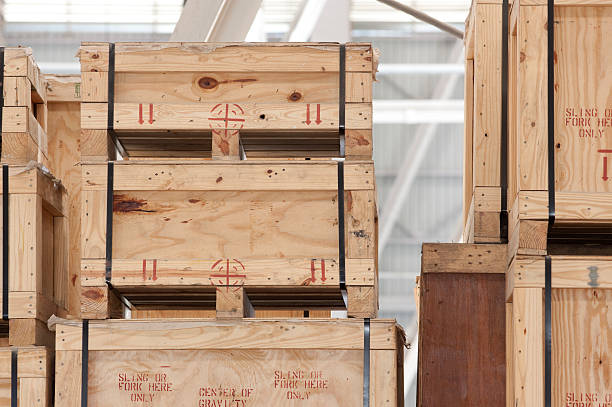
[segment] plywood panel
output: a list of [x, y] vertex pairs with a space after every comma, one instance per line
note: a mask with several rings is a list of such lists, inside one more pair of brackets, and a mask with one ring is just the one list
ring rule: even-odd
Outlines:
[[581, 403], [604, 406], [612, 402], [612, 311], [610, 307], [612, 300], [612, 289], [553, 289], [552, 294], [552, 405], [559, 405]]
[[612, 103], [610, 99], [610, 90], [612, 86], [612, 55], [609, 51], [608, 40], [612, 34], [612, 7], [555, 7], [555, 50], [558, 63], [555, 64], [555, 80], [557, 84], [555, 95], [555, 177], [556, 189], [560, 191], [585, 192], [612, 192]]

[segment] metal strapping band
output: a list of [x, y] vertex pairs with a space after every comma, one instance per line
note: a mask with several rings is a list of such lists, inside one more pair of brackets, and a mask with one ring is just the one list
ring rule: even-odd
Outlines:
[[340, 154], [341, 158], [345, 156], [345, 109], [346, 87], [346, 48], [345, 44], [340, 44], [339, 61], [339, 122]]
[[81, 387], [81, 407], [87, 407], [88, 401], [88, 356], [89, 334], [89, 320], [83, 320], [82, 325], [82, 364]]
[[114, 163], [109, 160], [107, 170], [107, 205], [106, 216], [107, 214], [106, 223], [106, 251], [105, 274], [105, 280], [107, 284], [111, 284], [112, 274], [112, 257], [113, 221], [113, 206], [114, 168]]
[[552, 361], [551, 357], [552, 345], [552, 311], [551, 307], [552, 303], [551, 260], [551, 256], [545, 256], [545, 291], [544, 295], [545, 299], [545, 346], [544, 375], [545, 407], [551, 407], [552, 393], [552, 384], [551, 379]]
[[345, 258], [345, 226], [344, 193], [344, 161], [338, 161], [338, 227], [339, 235], [338, 233], [339, 251], [339, 283], [341, 292], [345, 306], [348, 306], [346, 285]]
[[2, 320], [8, 320], [9, 314], [9, 169], [8, 165], [2, 165], [2, 176], [3, 182], [2, 191], [3, 215], [2, 252], [3, 256], [2, 273], [3, 278], [2, 293], [3, 294], [2, 301]]
[[18, 349], [12, 349], [11, 352], [11, 402], [10, 407], [17, 407], [19, 403], [18, 402]]
[[364, 322], [364, 352], [363, 391], [363, 407], [370, 407], [370, 319], [365, 317]]
[[114, 130], [114, 96], [115, 62], [115, 43], [109, 43], [109, 59], [108, 74], [107, 111], [107, 130], [115, 146], [121, 155], [126, 158], [127, 154], [123, 146], [119, 140], [115, 131]]
[[501, 201], [500, 220], [500, 238], [502, 242], [508, 242], [508, 219], [507, 200], [508, 178], [508, 117], [508, 23], [508, 0], [503, 0], [502, 5], [502, 53], [501, 57], [502, 65], [501, 111], [501, 136], [500, 161], [501, 165], [500, 172]]
[[554, 144], [554, 122], [555, 118], [554, 109], [554, 21], [554, 0], [548, 0], [547, 9], [548, 16], [547, 18], [548, 22], [547, 27], [548, 35], [547, 54], [548, 76], [547, 80], [548, 122], [548, 201], [549, 215], [548, 230], [550, 234], [555, 221], [555, 189]]

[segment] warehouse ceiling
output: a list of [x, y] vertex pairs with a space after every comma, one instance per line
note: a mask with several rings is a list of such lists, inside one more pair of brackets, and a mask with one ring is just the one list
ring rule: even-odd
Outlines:
[[[380, 67], [374, 89], [374, 142], [379, 214], [380, 313], [382, 317], [397, 318], [406, 328], [408, 338], [415, 338], [416, 326], [413, 293], [415, 277], [420, 273], [420, 246], [423, 241], [457, 241], [460, 235], [462, 206], [463, 130], [463, 67], [462, 44], [448, 35], [374, 0], [264, 0], [247, 36], [250, 41], [322, 40], [329, 41], [347, 40], [372, 42], [381, 52]], [[81, 41], [167, 41], [181, 15], [184, 0], [4, 0], [4, 39], [7, 46], [27, 45], [32, 47], [36, 58], [44, 71], [56, 73], [78, 73], [79, 67], [75, 55]], [[403, 2], [462, 29], [469, 7], [469, 0], [402, 0]], [[416, 352], [410, 351], [406, 364], [407, 405], [414, 405]]]

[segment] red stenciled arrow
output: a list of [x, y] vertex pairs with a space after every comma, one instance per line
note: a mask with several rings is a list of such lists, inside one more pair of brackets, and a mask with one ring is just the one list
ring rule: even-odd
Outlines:
[[157, 280], [157, 261], [155, 258], [153, 261], [153, 275], [152, 280], [155, 281]]
[[306, 124], [309, 125], [311, 124], [310, 115], [310, 104], [307, 104], [306, 117]]
[[314, 259], [312, 259], [311, 262], [311, 282], [315, 282], [316, 280], [315, 270]]
[[325, 272], [325, 261], [323, 258], [321, 261], [321, 265], [322, 277], [321, 279], [323, 282], [326, 281]]
[[149, 107], [149, 124], [153, 124], [153, 104], [150, 104]]
[[142, 104], [139, 104], [139, 118], [138, 122], [139, 124], [143, 124], [144, 123], [143, 118], [143, 108]]
[[317, 125], [321, 123], [322, 122], [320, 118], [320, 104], [317, 104], [317, 117], [315, 121], [315, 122]]
[[602, 178], [605, 182], [606, 181], [608, 180], [607, 167], [607, 158], [605, 155], [603, 158], [603, 174]]

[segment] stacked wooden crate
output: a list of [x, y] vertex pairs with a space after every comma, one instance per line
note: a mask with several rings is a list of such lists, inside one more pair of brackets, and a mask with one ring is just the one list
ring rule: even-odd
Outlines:
[[48, 170], [57, 156], [50, 152], [47, 134], [48, 111], [47, 98], [47, 83], [36, 64], [29, 48], [1, 48], [0, 53], [3, 57], [2, 122], [2, 200], [3, 216], [2, 227], [3, 257], [2, 290], [0, 294], [2, 317], [0, 328], [5, 343], [16, 346], [31, 345], [54, 345], [54, 337], [46, 327], [46, 321], [52, 314], [68, 315], [68, 224], [66, 207], [67, 193], [60, 180], [56, 179]]
[[43, 346], [26, 346], [24, 347], [6, 347], [0, 348], [0, 406], [18, 406], [49, 407], [53, 406], [53, 392], [52, 387], [53, 379], [53, 353], [47, 348]]
[[0, 50], [0, 58], [2, 58], [2, 123], [1, 127], [2, 135], [2, 162], [8, 164], [20, 164], [32, 161], [48, 165], [47, 134], [47, 112], [46, 83], [34, 59], [30, 48], [2, 48]]
[[[249, 405], [253, 406], [319, 404], [390, 406], [403, 405], [402, 351], [405, 340], [395, 321], [376, 319], [378, 307], [377, 246], [377, 218], [372, 145], [372, 83], [377, 61], [370, 44], [314, 44], [84, 43], [81, 48], [80, 124], [80, 128], [81, 172], [79, 181], [81, 209], [80, 321], [55, 320], [57, 358], [56, 405], [67, 406], [141, 403], [156, 405]], [[314, 319], [336, 309], [346, 310], [349, 319]], [[50, 88], [63, 89], [66, 78], [49, 78]], [[70, 180], [73, 174], [57, 169]]]
[[[530, 4], [516, 0], [512, 6], [509, 17], [509, 127], [508, 161], [509, 255], [510, 266], [507, 276], [507, 300], [512, 303], [512, 353], [508, 355], [513, 360], [513, 392], [516, 406], [538, 405], [550, 399], [551, 405], [590, 403], [604, 405], [611, 403], [612, 378], [608, 356], [612, 351], [612, 261], [610, 243], [612, 227], [612, 184], [608, 178], [607, 156], [612, 145], [609, 96], [612, 84], [609, 80], [612, 57], [604, 39], [612, 32], [612, 1], [600, 1], [587, 3], [575, 1], [555, 2], [552, 11], [544, 4]], [[538, 379], [550, 376], [550, 383]], [[550, 49], [548, 39], [555, 40]]]
[[498, 244], [462, 244], [441, 243], [437, 244], [423, 244], [418, 302], [419, 339], [418, 352], [419, 361], [417, 406], [502, 406], [506, 402], [505, 393], [506, 382], [505, 369], [505, 291], [504, 276], [506, 269], [505, 253], [506, 245]]
[[[612, 59], [605, 40], [612, 31], [612, 2], [608, 1], [497, 1], [473, 1], [466, 28], [466, 135], [465, 241], [507, 243], [506, 268], [506, 348], [507, 406], [572, 405], [607, 405], [611, 403], [612, 377], [608, 355], [612, 352], [612, 198], [608, 159], [612, 142], [609, 69]], [[470, 264], [462, 266], [465, 272], [480, 270], [473, 252]]]
[[68, 192], [63, 183], [52, 174], [58, 163], [66, 160], [65, 152], [58, 152], [54, 146], [63, 145], [67, 138], [62, 134], [61, 139], [49, 137], [51, 114], [49, 100], [52, 96], [48, 91], [48, 83], [37, 67], [29, 48], [2, 48], [3, 87], [2, 92], [2, 175], [1, 188], [3, 218], [2, 223], [2, 244], [3, 272], [1, 277], [0, 308], [2, 312], [0, 347], [0, 406], [31, 406], [48, 407], [53, 405], [53, 351], [56, 336], [47, 329], [47, 321], [53, 314], [67, 317], [70, 313], [69, 264], [70, 249], [69, 242]]
[[[82, 83], [81, 125], [82, 129], [82, 316], [89, 318], [109, 318], [122, 298], [137, 308], [210, 308], [224, 315], [247, 315], [251, 304], [257, 307], [335, 308], [344, 306], [341, 290], [346, 288], [348, 311], [350, 316], [375, 317], [377, 306], [375, 173], [371, 159], [371, 88], [374, 63], [371, 45], [290, 44], [281, 45], [84, 43], [81, 49]], [[285, 156], [292, 161], [263, 160]], [[346, 154], [347, 162], [330, 160]], [[124, 160], [108, 163], [120, 153]]]

